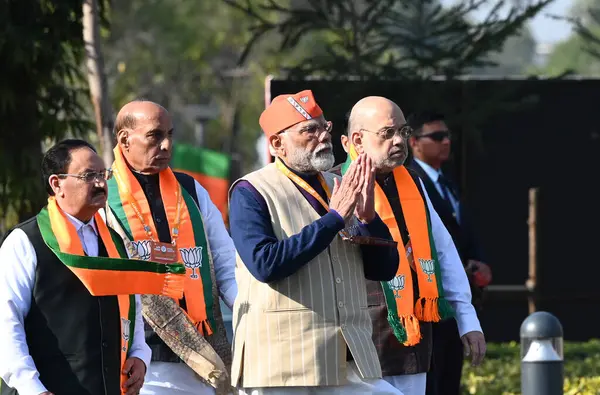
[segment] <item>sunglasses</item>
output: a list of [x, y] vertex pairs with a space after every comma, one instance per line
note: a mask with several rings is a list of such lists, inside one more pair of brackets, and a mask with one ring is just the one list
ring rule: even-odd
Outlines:
[[418, 139], [425, 138], [429, 138], [434, 141], [438, 142], [442, 142], [445, 138], [451, 139], [451, 135], [450, 131], [436, 131], [431, 133], [415, 136]]

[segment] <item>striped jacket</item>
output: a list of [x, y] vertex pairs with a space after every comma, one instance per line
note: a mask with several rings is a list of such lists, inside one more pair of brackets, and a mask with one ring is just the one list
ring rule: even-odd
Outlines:
[[[232, 371], [232, 385], [243, 387], [312, 386], [346, 385], [346, 344], [350, 351], [363, 378], [380, 378], [381, 371], [375, 348], [371, 339], [372, 331], [368, 308], [363, 266], [359, 247], [346, 243], [338, 235], [329, 247], [296, 273], [282, 280], [270, 283], [261, 283], [252, 276], [238, 255], [236, 270], [238, 291], [233, 314], [234, 341]], [[275, 167], [271, 164], [244, 177], [265, 199], [276, 235], [280, 240], [298, 233], [305, 227], [320, 217], [290, 180]], [[334, 174], [323, 173], [326, 181], [332, 190]]]

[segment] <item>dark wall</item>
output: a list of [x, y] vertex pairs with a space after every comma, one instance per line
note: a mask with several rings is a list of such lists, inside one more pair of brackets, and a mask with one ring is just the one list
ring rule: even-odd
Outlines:
[[[556, 314], [562, 322], [567, 340], [582, 340], [598, 336], [600, 327], [595, 308], [600, 300], [600, 259], [595, 249], [600, 245], [600, 209], [596, 187], [600, 165], [600, 127], [597, 120], [600, 112], [600, 80], [512, 80], [403, 82], [399, 81], [362, 82], [356, 81], [292, 81], [272, 80], [271, 85], [272, 98], [281, 93], [293, 93], [306, 89], [312, 90], [326, 117], [334, 123], [333, 136], [338, 163], [346, 159], [338, 138], [344, 131], [344, 116], [360, 98], [371, 95], [382, 95], [398, 103], [406, 115], [419, 110], [428, 109], [444, 113], [453, 132], [453, 159], [448, 169], [461, 184], [463, 196], [473, 216], [487, 260], [493, 266], [494, 284], [524, 284], [528, 275], [528, 189], [535, 186], [540, 188], [539, 209], [538, 262], [540, 269], [538, 284], [541, 294], [540, 308]], [[494, 297], [488, 301], [481, 318], [487, 338], [494, 341], [517, 340], [520, 324], [527, 314], [526, 298], [515, 295], [511, 300]]]

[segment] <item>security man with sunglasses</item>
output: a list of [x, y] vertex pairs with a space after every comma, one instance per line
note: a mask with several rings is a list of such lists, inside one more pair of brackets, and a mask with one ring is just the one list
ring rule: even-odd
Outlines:
[[[441, 170], [442, 165], [448, 160], [451, 151], [451, 133], [442, 115], [433, 113], [424, 112], [410, 116], [408, 121], [414, 130], [409, 142], [414, 159], [406, 166], [415, 172], [421, 179], [436, 211], [452, 237], [467, 272], [473, 297], [473, 304], [479, 308], [481, 304], [482, 288], [491, 282], [491, 271], [488, 265], [482, 262], [482, 257], [474, 237], [474, 232], [470, 225], [465, 211], [461, 206], [458, 191], [454, 184]], [[463, 357], [463, 347], [455, 320], [448, 320], [433, 324], [433, 355], [432, 364], [427, 380], [427, 395], [444, 393], [450, 395], [459, 394]]]

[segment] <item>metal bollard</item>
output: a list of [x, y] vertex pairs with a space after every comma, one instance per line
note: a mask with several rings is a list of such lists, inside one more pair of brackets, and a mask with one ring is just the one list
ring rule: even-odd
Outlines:
[[563, 395], [564, 375], [563, 340], [563, 329], [559, 320], [552, 314], [545, 312], [535, 312], [528, 316], [523, 322], [520, 329], [521, 347], [521, 387], [522, 395]]

